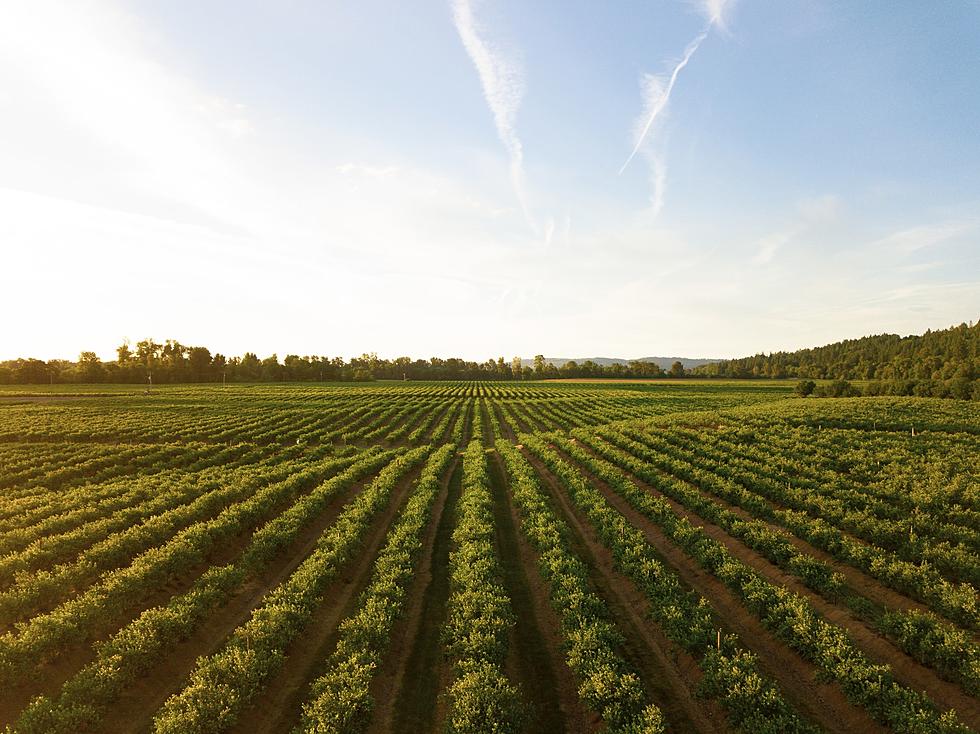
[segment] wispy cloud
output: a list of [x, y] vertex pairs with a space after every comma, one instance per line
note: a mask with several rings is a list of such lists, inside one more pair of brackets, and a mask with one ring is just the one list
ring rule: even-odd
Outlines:
[[459, 36], [479, 75], [486, 102], [493, 116], [498, 135], [508, 154], [510, 161], [510, 175], [513, 187], [525, 217], [532, 228], [537, 232], [538, 228], [530, 213], [526, 193], [522, 143], [516, 131], [516, 118], [525, 91], [524, 76], [519, 63], [487, 41], [478, 23], [470, 0], [452, 0], [453, 19]]
[[666, 86], [661, 83], [659, 77], [652, 75], [645, 75], [642, 84], [642, 91], [644, 103], [644, 112], [640, 119], [646, 121], [638, 131], [633, 149], [619, 171], [620, 175], [623, 172], [641, 148], [655, 122], [666, 107], [680, 73], [687, 65], [708, 34], [711, 26], [706, 27], [687, 47], [681, 59], [675, 65], [669, 76]]
[[841, 199], [836, 194], [827, 194], [802, 199], [796, 203], [796, 214], [792, 222], [787, 226], [762, 238], [757, 243], [756, 251], [750, 261], [755, 265], [766, 265], [773, 261], [777, 255], [783, 248], [815, 228], [828, 225], [838, 218], [842, 207]]
[[903, 254], [909, 254], [927, 248], [934, 247], [977, 230], [978, 226], [977, 221], [958, 220], [911, 227], [893, 232], [871, 243], [871, 247], [878, 247], [886, 250]]
[[[736, 0], [699, 0], [696, 4], [699, 12], [706, 18], [706, 25], [686, 47], [680, 59], [675, 62], [668, 75], [645, 74], [641, 81], [641, 94], [643, 102], [643, 110], [634, 127], [634, 145], [629, 155], [619, 170], [620, 176], [636, 156], [644, 149], [657, 122], [666, 110], [678, 78], [714, 27], [727, 32], [727, 16]], [[654, 217], [663, 209], [666, 181], [666, 163], [663, 154], [651, 152], [646, 156], [650, 166], [653, 189], [651, 203]]]
[[695, 0], [695, 5], [700, 13], [707, 19], [709, 26], [727, 32], [727, 21], [730, 13], [735, 4], [735, 0]]

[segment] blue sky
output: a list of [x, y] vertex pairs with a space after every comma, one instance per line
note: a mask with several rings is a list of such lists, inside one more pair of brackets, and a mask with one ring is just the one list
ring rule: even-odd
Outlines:
[[0, 271], [0, 305], [8, 315], [0, 334], [0, 356], [72, 357], [85, 348], [109, 357], [122, 338], [171, 337], [231, 354], [244, 352], [488, 357], [501, 355], [728, 356], [803, 347], [879, 332], [915, 333], [978, 318], [980, 304], [980, 2], [857, 2], [728, 0], [593, 3], [499, 0], [424, 2], [38, 2], [0, 8], [0, 242], [7, 267]]

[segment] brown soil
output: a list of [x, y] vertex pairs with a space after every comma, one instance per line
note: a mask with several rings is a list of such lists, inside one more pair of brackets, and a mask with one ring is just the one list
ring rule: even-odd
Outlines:
[[346, 504], [360, 493], [370, 477], [337, 495], [324, 510], [278, 557], [269, 568], [246, 582], [228, 602], [216, 611], [189, 637], [181, 642], [147, 674], [128, 685], [125, 692], [106, 713], [101, 721], [103, 730], [112, 732], [139, 731], [147, 727], [150, 720], [166, 699], [180, 687], [199, 656], [213, 653], [233, 630], [249, 618], [253, 608], [259, 603], [264, 595], [290, 575], [313, 549], [324, 530], [331, 525]]
[[[506, 426], [505, 431], [509, 430], [512, 436], [516, 438], [516, 433], [530, 433], [534, 431], [533, 427], [527, 421], [526, 416], [520, 414], [516, 408], [514, 403], [509, 404], [508, 418], [502, 418], [502, 425]], [[514, 426], [510, 425], [511, 419], [516, 425], [516, 432]]]
[[445, 498], [434, 526], [431, 552], [426, 554], [414, 584], [404, 623], [395, 632], [390, 660], [383, 665], [377, 684], [383, 687], [385, 670], [394, 669], [392, 684], [379, 690], [372, 687], [372, 695], [378, 707], [370, 728], [370, 732], [421, 732], [442, 731], [446, 713], [446, 700], [441, 694], [451, 681], [451, 667], [445, 657], [440, 635], [446, 619], [450, 586], [449, 555], [452, 548], [452, 533], [455, 526], [456, 508], [461, 492], [462, 463], [457, 461], [449, 477]]
[[[861, 595], [882, 606], [907, 611], [912, 610], [929, 611], [929, 607], [904, 595], [888, 587], [859, 569], [841, 561], [829, 553], [792, 534], [788, 529], [777, 524], [754, 516], [748, 511], [694, 485], [689, 485], [703, 496], [746, 520], [761, 521], [774, 531], [782, 533], [797, 550], [812, 556], [832, 566], [833, 570], [844, 575], [849, 586], [854, 589], [860, 589]], [[641, 479], [627, 473], [633, 481], [642, 486], [646, 486]]]
[[518, 417], [527, 427], [527, 432], [535, 433], [549, 431], [548, 427], [537, 417], [533, 414], [528, 404], [523, 403], [519, 405], [513, 404], [510, 406], [512, 414]]
[[597, 537], [591, 525], [572, 504], [558, 482], [534, 455], [524, 452], [542, 480], [542, 486], [551, 496], [554, 508], [573, 531], [572, 549], [588, 566], [592, 583], [606, 602], [612, 619], [625, 638], [622, 654], [639, 674], [653, 701], [660, 707], [673, 730], [688, 732], [730, 732], [724, 710], [715, 702], [697, 698], [695, 692], [702, 676], [696, 661], [682, 649], [668, 640], [656, 624], [649, 619], [649, 602], [635, 584], [616, 570], [611, 552]]
[[[941, 617], [941, 613], [899, 591], [892, 589], [860, 569], [836, 558], [829, 553], [792, 534], [790, 530], [778, 524], [754, 516], [746, 510], [729, 502], [725, 499], [698, 486], [687, 483], [703, 496], [733, 512], [745, 520], [760, 520], [772, 529], [783, 533], [798, 550], [827, 563], [844, 576], [851, 589], [859, 590], [860, 595], [882, 606], [903, 611], [917, 610], [930, 612]], [[980, 641], [980, 633], [963, 627], [955, 622], [946, 620], [949, 624], [959, 627], [972, 637], [975, 643]], [[845, 530], [836, 528], [846, 537], [855, 543], [867, 547], [869, 542], [850, 534]], [[779, 503], [757, 494], [758, 498], [778, 510], [786, 508]], [[643, 481], [630, 475], [633, 480], [642, 485]]]
[[806, 586], [796, 577], [786, 572], [724, 531], [632, 475], [627, 474], [638, 486], [669, 503], [674, 512], [702, 529], [707, 536], [720, 543], [736, 558], [758, 572], [771, 583], [786, 588], [803, 597], [829, 622], [844, 629], [858, 648], [874, 663], [884, 663], [890, 665], [897, 680], [910, 688], [924, 692], [942, 709], [954, 707], [964, 722], [975, 729], [980, 728], [980, 704], [955, 684], [941, 679], [935, 670], [919, 663], [891, 643], [888, 639], [871, 628], [846, 607], [833, 604]]
[[[761, 623], [721, 581], [703, 569], [661, 532], [658, 527], [635, 510], [606, 485], [583, 470], [592, 485], [601, 492], [609, 504], [626, 517], [632, 525], [643, 532], [647, 540], [668, 566], [674, 570], [685, 584], [710, 601], [724, 628], [737, 634], [747, 648], [758, 655], [760, 669], [776, 682], [788, 701], [804, 716], [831, 732], [886, 732], [885, 728], [873, 720], [866, 712], [851, 705], [837, 686], [817, 681], [817, 668], [804, 660], [787, 645], [774, 638]], [[544, 474], [548, 470], [538, 462], [538, 470]]]
[[34, 675], [25, 677], [20, 684], [8, 687], [0, 698], [0, 724], [15, 718], [34, 697], [40, 695], [54, 695], [61, 686], [94, 658], [94, 644], [107, 638], [139, 616], [145, 609], [167, 604], [172, 597], [185, 593], [208, 568], [233, 562], [247, 546], [255, 529], [286, 507], [280, 507], [233, 537], [219, 543], [201, 562], [169, 579], [163, 586], [147, 594], [140, 602], [121, 609], [89, 627], [87, 636], [77, 638], [54, 651], [55, 657], [40, 664]]
[[[856, 544], [867, 547], [875, 547], [888, 553], [893, 553], [897, 556], [902, 557], [890, 549], [875, 545], [873, 541], [858, 536], [839, 526], [834, 526], [843, 536]], [[719, 463], [716, 459], [705, 460], [701, 457], [689, 454], [686, 449], [681, 449], [685, 454], [683, 460], [695, 467], [702, 470], [713, 472], [710, 463]], [[735, 481], [741, 488], [754, 494], [777, 510], [789, 510], [793, 509], [778, 501], [770, 498], [741, 482]], [[940, 568], [936, 568], [937, 572], [952, 583], [957, 583], [958, 579]], [[814, 519], [819, 518], [818, 514], [808, 509], [803, 509], [802, 512]], [[647, 448], [656, 451], [657, 449], [648, 446]]]
[[495, 402], [490, 404], [490, 409], [495, 411], [500, 425], [503, 437], [511, 442], [516, 442], [516, 435], [512, 427], [507, 421], [498, 405]]
[[487, 409], [486, 401], [478, 401], [477, 406], [480, 412], [481, 427], [483, 438], [483, 442], [484, 446], [492, 446], [495, 439], [492, 426]]
[[342, 569], [335, 582], [323, 593], [321, 605], [304, 631], [289, 648], [283, 669], [272, 678], [253, 704], [242, 712], [237, 724], [229, 731], [244, 734], [272, 733], [291, 731], [299, 722], [303, 703], [309, 695], [310, 683], [323, 673], [324, 665], [335, 648], [338, 638], [338, 627], [342, 621], [356, 611], [361, 594], [370, 582], [377, 557], [422, 468], [418, 466], [398, 483], [384, 512], [375, 520], [364, 541], [356, 561]]
[[[132, 565], [136, 558], [153, 549], [166, 544], [189, 527], [200, 522], [207, 522], [241, 499], [229, 498], [217, 505], [206, 515], [184, 519], [154, 543], [140, 547], [135, 551], [117, 560], [98, 567], [91, 563], [87, 564], [88, 573], [80, 576], [70, 587], [46, 599], [33, 608], [8, 619], [0, 620], [0, 632], [6, 632], [23, 620], [46, 614], [85, 592], [107, 575]], [[249, 541], [253, 528], [249, 528], [228, 543], [221, 543], [205, 562], [169, 581], [162, 589], [168, 598], [172, 591], [181, 588], [182, 584], [191, 585], [208, 567], [225, 563], [218, 558], [233, 558]], [[138, 614], [147, 606], [156, 605], [144, 603], [136, 607]], [[74, 558], [60, 562], [66, 565], [74, 565]], [[196, 501], [200, 496], [194, 496], [180, 506]], [[107, 538], [101, 538], [90, 544], [93, 545]], [[157, 514], [161, 514], [175, 508], [168, 508]], [[87, 548], [83, 547], [77, 553], [83, 552]], [[120, 511], [130, 509], [126, 507]]]
[[429, 523], [424, 536], [419, 559], [401, 617], [393, 629], [389, 650], [371, 684], [370, 694], [374, 704], [371, 727], [374, 732], [393, 732], [393, 722], [396, 712], [395, 703], [398, 694], [406, 685], [405, 677], [410, 661], [414, 640], [422, 635], [420, 629], [428, 621], [424, 615], [427, 596], [434, 574], [433, 557], [437, 534], [447, 507], [450, 491], [450, 485], [457, 470], [458, 458], [448, 470], [442, 481], [440, 491], [432, 507]]
[[438, 426], [441, 420], [445, 417], [446, 413], [452, 410], [452, 405], [449, 405], [444, 408], [441, 407], [437, 409], [438, 415], [435, 420], [430, 423], [428, 429], [421, 438], [422, 442], [436, 443], [440, 437], [434, 435], [434, 432]]
[[510, 641], [508, 671], [510, 679], [519, 685], [530, 711], [526, 731], [582, 734], [598, 730], [601, 723], [599, 717], [585, 709], [578, 697], [576, 679], [564, 661], [560, 631], [560, 622], [550, 604], [547, 586], [537, 569], [537, 557], [520, 531], [520, 519], [507, 490], [506, 471], [495, 451], [489, 465], [493, 492], [495, 525], [504, 583], [516, 618]]

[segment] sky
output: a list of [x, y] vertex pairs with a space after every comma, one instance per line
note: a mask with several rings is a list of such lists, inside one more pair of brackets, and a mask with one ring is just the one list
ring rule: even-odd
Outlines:
[[0, 4], [0, 357], [74, 358], [84, 349], [109, 359], [123, 339], [172, 338], [229, 355], [244, 353], [486, 358], [511, 355], [729, 357], [813, 346], [875, 333], [911, 334], [980, 318], [980, 2], [970, 0], [844, 2], [840, 0], [612, 0], [447, 0], [335, 2], [33, 0]]

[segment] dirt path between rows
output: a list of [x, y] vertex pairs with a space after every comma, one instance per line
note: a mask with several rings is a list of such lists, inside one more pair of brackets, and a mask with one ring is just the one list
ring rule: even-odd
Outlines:
[[[912, 610], [937, 612], [930, 610], [928, 606], [909, 597], [889, 587], [863, 571], [834, 557], [829, 553], [796, 536], [788, 529], [778, 524], [759, 517], [719, 496], [709, 492], [698, 486], [687, 484], [707, 499], [731, 511], [744, 520], [761, 522], [774, 531], [783, 534], [796, 549], [828, 564], [836, 571], [844, 575], [849, 586], [860, 591], [861, 595], [883, 606], [906, 611]], [[643, 480], [629, 474], [634, 481], [644, 487]], [[771, 505], [770, 501], [760, 495], [756, 495]]]
[[214, 653], [232, 632], [249, 618], [253, 610], [267, 593], [288, 577], [312, 551], [323, 532], [329, 527], [347, 504], [359, 495], [373, 478], [369, 476], [337, 495], [313, 522], [282, 552], [268, 569], [247, 581], [227, 603], [214, 612], [186, 639], [175, 648], [146, 675], [130, 683], [123, 694], [109, 709], [101, 720], [102, 732], [136, 732], [148, 730], [152, 718], [168, 697], [180, 689], [199, 657]]
[[671, 642], [649, 618], [649, 603], [640, 590], [628, 579], [615, 569], [611, 552], [597, 537], [591, 524], [573, 505], [558, 481], [535, 456], [525, 453], [541, 480], [541, 486], [549, 494], [554, 509], [572, 531], [571, 549], [589, 568], [590, 580], [606, 603], [612, 620], [625, 638], [621, 653], [639, 675], [652, 701], [660, 707], [673, 730], [687, 732], [731, 732], [724, 709], [715, 702], [696, 697], [696, 692], [702, 673], [693, 657]]
[[[754, 487], [736, 479], [730, 481], [740, 488], [755, 495], [777, 510], [781, 510], [801, 512], [812, 520], [821, 520], [833, 526], [843, 537], [856, 544], [868, 548], [873, 548], [880, 552], [893, 555], [902, 560], [913, 563], [919, 562], [917, 558], [906, 558], [899, 552], [877, 544], [873, 541], [859, 536], [822, 516], [820, 512], [808, 507], [798, 510], [768, 496]], [[700, 470], [715, 474], [716, 470], [712, 465], [723, 463], [716, 459], [710, 459], [690, 454], [685, 450], [681, 460]], [[951, 583], [959, 583], [960, 579], [940, 566], [932, 563], [934, 570]], [[658, 448], [644, 444], [646, 449], [653, 452], [659, 452]], [[754, 470], [747, 472], [754, 475]]]
[[434, 433], [440, 423], [445, 417], [447, 413], [453, 409], [452, 403], [443, 408], [441, 407], [434, 409], [439, 414], [429, 424], [421, 437], [419, 442], [439, 443], [439, 436], [435, 436]]
[[341, 568], [337, 578], [324, 592], [320, 606], [304, 630], [287, 650], [287, 658], [281, 671], [272, 678], [250, 707], [243, 711], [236, 725], [228, 730], [232, 734], [267, 734], [291, 731], [299, 723], [303, 704], [310, 692], [310, 685], [324, 670], [325, 664], [337, 645], [339, 624], [357, 610], [360, 596], [370, 582], [376, 560], [395, 522], [423, 469], [420, 463], [398, 482], [384, 511], [374, 521], [364, 540], [354, 563]]
[[578, 734], [595, 731], [600, 723], [599, 718], [585, 709], [579, 701], [576, 680], [564, 661], [560, 636], [560, 622], [549, 604], [547, 587], [536, 566], [536, 557], [519, 530], [520, 520], [507, 490], [506, 471], [497, 452], [493, 452], [489, 464], [493, 500], [494, 522], [504, 585], [510, 599], [516, 623], [511, 632], [508, 661], [508, 677], [519, 686], [523, 696], [530, 706], [530, 717], [524, 730], [528, 732], [571, 733]]
[[490, 403], [490, 409], [494, 411], [497, 417], [503, 437], [512, 443], [516, 443], [516, 435], [513, 429], [504, 416], [502, 410], [499, 405], [495, 403]]
[[394, 672], [392, 685], [381, 690], [372, 687], [372, 694], [377, 706], [369, 731], [373, 733], [404, 732], [408, 733], [441, 731], [445, 715], [445, 702], [440, 693], [444, 691], [451, 677], [451, 671], [443, 651], [441, 635], [447, 615], [450, 582], [449, 561], [457, 505], [461, 492], [462, 464], [458, 459], [450, 474], [442, 507], [434, 526], [431, 548], [426, 554], [415, 580], [404, 623], [395, 632], [390, 663], [386, 661], [377, 682], [380, 687], [386, 680], [384, 673], [390, 666]]
[[[440, 491], [433, 504], [409, 590], [401, 616], [394, 626], [388, 651], [371, 683], [370, 693], [374, 706], [370, 728], [371, 732], [390, 732], [394, 730], [393, 721], [397, 712], [395, 704], [399, 692], [407, 686], [406, 676], [415, 640], [424, 634], [421, 628], [431, 622], [424, 615], [428, 592], [432, 584], [434, 575], [433, 560], [435, 545], [445, 514], [454, 508], [455, 501], [450, 508], [451, 486], [461, 464], [456, 458], [446, 472], [441, 482]], [[431, 668], [426, 673], [438, 681], [439, 675], [437, 669]], [[438, 635], [441, 625], [434, 631]]]
[[477, 405], [480, 413], [481, 427], [483, 439], [483, 446], [492, 448], [495, 438], [487, 407], [485, 400], [478, 399]]
[[635, 484], [649, 493], [666, 501], [677, 515], [685, 518], [695, 526], [699, 526], [707, 536], [723, 545], [733, 556], [759, 573], [769, 582], [788, 589], [806, 599], [825, 620], [845, 630], [856, 646], [874, 663], [886, 663], [891, 667], [897, 680], [910, 688], [924, 692], [942, 709], [954, 708], [965, 723], [975, 729], [980, 728], [980, 702], [968, 695], [956, 684], [942, 679], [935, 670], [916, 661], [876, 631], [846, 607], [833, 604], [806, 586], [796, 577], [784, 571], [770, 561], [728, 534], [725, 530], [698, 515], [633, 475], [625, 473]]
[[[91, 626], [88, 636], [75, 639], [57, 650], [55, 658], [41, 665], [33, 676], [26, 676], [21, 684], [7, 687], [0, 698], [0, 725], [13, 720], [38, 695], [55, 696], [64, 683], [95, 658], [95, 644], [110, 637], [139, 616], [144, 610], [169, 603], [172, 598], [188, 591], [202, 574], [210, 567], [234, 562], [248, 545], [256, 528], [277, 516], [295, 501], [313, 491], [315, 485], [298, 494], [294, 500], [277, 506], [234, 536], [216, 544], [202, 561], [168, 579], [164, 585], [147, 594], [138, 602], [127, 607], [119, 613]], [[126, 692], [131, 692], [141, 684], [135, 682]], [[346, 496], [352, 491], [348, 489], [340, 495]], [[339, 501], [337, 497], [330, 506]]]
[[803, 659], [790, 647], [772, 636], [761, 623], [721, 581], [703, 569], [681, 549], [665, 536], [657, 526], [635, 510], [605, 484], [576, 463], [582, 473], [614, 509], [620, 512], [635, 527], [639, 529], [667, 566], [673, 570], [685, 584], [707, 599], [723, 627], [737, 634], [745, 647], [758, 655], [760, 669], [777, 684], [784, 695], [796, 710], [828, 731], [849, 734], [856, 732], [887, 732], [863, 710], [851, 705], [837, 685], [818, 682], [816, 667]]
[[[860, 595], [882, 606], [903, 611], [928, 611], [942, 618], [949, 624], [959, 628], [971, 637], [974, 643], [980, 643], [980, 633], [948, 619], [926, 604], [912, 598], [888, 586], [856, 567], [838, 559], [829, 553], [794, 535], [791, 530], [777, 523], [755, 516], [746, 510], [707, 490], [678, 477], [672, 477], [684, 482], [703, 496], [747, 520], [759, 520], [775, 531], [780, 532], [801, 552], [808, 554], [832, 566], [834, 570], [842, 574], [851, 588], [859, 591]], [[739, 485], [776, 510], [788, 509], [781, 504], [753, 491], [749, 488]], [[837, 528], [845, 537], [862, 546], [869, 546], [868, 542]], [[654, 469], [666, 477], [671, 476], [656, 468]], [[634, 481], [642, 484], [642, 480], [633, 477]], [[587, 445], [579, 444], [588, 449]], [[808, 517], [814, 517], [807, 512]]]

